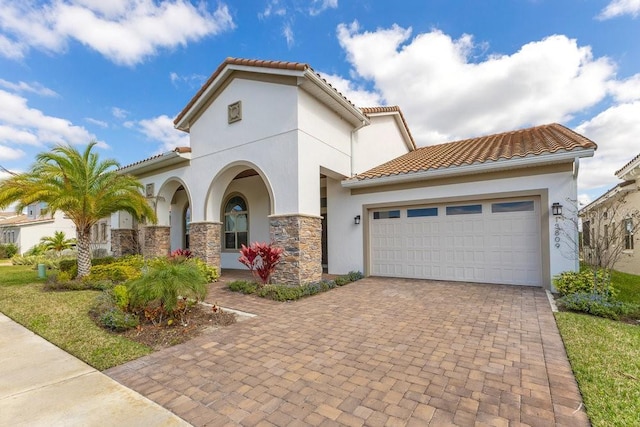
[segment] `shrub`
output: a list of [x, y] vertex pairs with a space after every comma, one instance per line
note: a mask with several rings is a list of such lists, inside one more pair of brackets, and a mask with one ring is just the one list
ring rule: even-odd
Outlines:
[[124, 282], [135, 279], [141, 276], [141, 272], [140, 269], [127, 265], [122, 265], [118, 263], [114, 263], [110, 264], [92, 266], [89, 275], [84, 278], [83, 280], [89, 283], [107, 280], [117, 283]]
[[611, 319], [618, 320], [620, 316], [624, 316], [638, 312], [638, 307], [635, 305], [612, 300], [606, 296], [595, 293], [591, 293], [577, 292], [558, 299], [558, 304], [563, 308], [567, 310], [587, 313], [592, 315]]
[[184, 258], [188, 259], [193, 257], [193, 252], [188, 249], [177, 249], [173, 251], [172, 251], [169, 256], [171, 258]]
[[206, 283], [212, 283], [218, 280], [219, 276], [218, 270], [216, 268], [209, 265], [204, 261], [198, 258], [187, 258], [187, 262], [194, 264], [198, 268], [205, 279]]
[[115, 285], [112, 291], [114, 302], [121, 310], [125, 310], [128, 308], [130, 299], [128, 289], [125, 285]]
[[75, 259], [64, 259], [59, 261], [59, 269], [61, 272], [65, 272], [71, 274], [72, 271], [75, 266], [76, 270], [76, 274], [77, 272], [77, 260]]
[[238, 261], [247, 266], [256, 279], [260, 281], [260, 286], [269, 283], [271, 276], [280, 260], [283, 249], [264, 243], [254, 242], [248, 247], [243, 244], [240, 251], [241, 255]]
[[240, 292], [244, 294], [251, 294], [255, 293], [257, 289], [257, 285], [253, 282], [245, 281], [241, 280], [237, 280], [232, 282], [227, 285], [229, 289], [234, 292]]
[[350, 282], [354, 282], [360, 280], [365, 277], [364, 276], [363, 273], [359, 271], [350, 271], [347, 275], [348, 277]]
[[43, 289], [46, 291], [69, 291], [86, 290], [90, 288], [88, 284], [84, 283], [81, 281], [73, 280], [68, 272], [63, 272], [61, 271], [56, 274], [50, 275], [44, 285]]
[[257, 291], [258, 296], [271, 299], [277, 301], [285, 301], [296, 300], [302, 297], [303, 293], [303, 288], [299, 286], [297, 287], [292, 287], [284, 285], [265, 285]]
[[11, 243], [6, 243], [8, 244], [0, 244], [0, 259], [5, 259], [12, 258], [18, 252], [18, 248], [15, 244]]
[[107, 328], [116, 331], [122, 331], [136, 327], [139, 323], [138, 317], [134, 314], [130, 313], [127, 313], [116, 307], [108, 311], [104, 312], [100, 318], [101, 323]]
[[335, 284], [338, 286], [342, 286], [347, 284], [351, 282], [348, 276], [339, 276], [334, 279]]
[[578, 272], [568, 271], [560, 274], [554, 277], [553, 282], [559, 294], [564, 296], [579, 293], [595, 293], [603, 295], [608, 298], [615, 296], [615, 289], [611, 283], [610, 276], [605, 270], [599, 269], [596, 273], [595, 278], [592, 270], [585, 270]]
[[163, 311], [170, 312], [177, 308], [179, 296], [193, 298], [197, 300], [203, 300], [208, 290], [207, 283], [199, 269], [194, 264], [186, 263], [164, 263], [151, 266], [146, 273], [128, 283], [130, 305], [135, 308], [143, 309], [149, 305], [158, 304]]
[[[105, 256], [101, 257], [91, 258], [91, 265], [94, 266], [102, 265], [106, 265], [114, 263], [118, 261], [119, 260], [112, 256]], [[127, 262], [128, 258], [126, 257], [120, 259], [124, 262]]]

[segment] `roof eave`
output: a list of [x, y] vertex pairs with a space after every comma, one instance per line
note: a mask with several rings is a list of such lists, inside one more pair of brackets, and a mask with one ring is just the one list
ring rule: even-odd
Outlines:
[[344, 118], [350, 122], [354, 127], [359, 128], [364, 126], [370, 124], [369, 118], [357, 107], [351, 103], [335, 89], [326, 82], [311, 69], [306, 69], [303, 74], [306, 80], [312, 83], [328, 95], [336, 108], [333, 109]]
[[552, 164], [565, 162], [583, 157], [593, 157], [595, 149], [573, 149], [575, 150], [520, 158], [499, 160], [497, 161], [451, 167], [394, 175], [359, 180], [352, 178], [344, 180], [341, 183], [344, 188], [360, 188], [418, 181], [428, 180], [440, 178], [481, 173], [518, 168]]
[[640, 176], [640, 155], [624, 167], [616, 172], [616, 177], [622, 180], [628, 181], [629, 180], [637, 180]]
[[142, 162], [124, 167], [118, 170], [118, 173], [124, 174], [139, 175], [146, 173], [165, 167], [172, 166], [185, 162], [189, 162], [191, 159], [191, 153], [182, 153], [175, 151], [171, 151]]

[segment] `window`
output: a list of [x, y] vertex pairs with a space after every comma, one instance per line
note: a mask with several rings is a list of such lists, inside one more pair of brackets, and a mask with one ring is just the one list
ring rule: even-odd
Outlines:
[[388, 211], [375, 211], [373, 214], [373, 218], [374, 220], [385, 219], [393, 219], [400, 218], [400, 210], [390, 210]]
[[459, 215], [474, 214], [478, 214], [482, 213], [482, 205], [478, 204], [476, 205], [450, 206], [446, 206], [446, 215]]
[[625, 249], [628, 250], [632, 250], [634, 249], [633, 228], [633, 222], [632, 218], [628, 218], [624, 220], [624, 241]]
[[519, 201], [517, 202], [512, 202], [492, 203], [492, 213], [502, 213], [513, 212], [530, 211], [534, 211], [534, 201]]
[[98, 226], [99, 225], [95, 224], [92, 229], [91, 235], [92, 239], [90, 239], [94, 242], [98, 242]]
[[106, 242], [107, 240], [107, 224], [105, 223], [101, 223], [101, 240], [102, 242]]
[[234, 196], [226, 202], [224, 216], [225, 236], [224, 249], [239, 249], [243, 244], [248, 246], [248, 213], [247, 204], [243, 197], [239, 196]]
[[590, 232], [590, 221], [585, 221], [583, 224], [583, 246], [586, 247], [591, 247], [590, 242], [591, 233]]
[[409, 218], [416, 217], [425, 217], [438, 216], [438, 208], [418, 208], [416, 209], [408, 209], [407, 211], [407, 215]]
[[604, 248], [607, 249], [609, 248], [609, 232], [608, 225], [604, 225], [603, 229], [604, 243]]

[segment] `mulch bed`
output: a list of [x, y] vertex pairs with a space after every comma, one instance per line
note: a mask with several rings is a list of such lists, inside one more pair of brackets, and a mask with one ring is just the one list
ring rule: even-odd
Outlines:
[[154, 350], [158, 350], [185, 342], [197, 336], [206, 330], [229, 325], [236, 322], [236, 314], [227, 312], [215, 306], [210, 306], [197, 304], [187, 309], [187, 314], [183, 317], [183, 324], [178, 320], [174, 320], [170, 325], [165, 322], [161, 325], [155, 325], [150, 322], [143, 322], [136, 328], [128, 330], [119, 334], [129, 339], [146, 345], [150, 347]]

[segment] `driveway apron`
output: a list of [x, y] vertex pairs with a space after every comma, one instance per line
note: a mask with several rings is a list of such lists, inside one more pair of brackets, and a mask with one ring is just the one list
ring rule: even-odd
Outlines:
[[315, 425], [375, 426], [380, 425], [525, 425], [538, 426], [559, 425], [582, 426], [589, 422], [544, 290], [540, 288], [381, 278], [369, 278], [297, 302], [281, 303], [229, 292], [222, 283], [213, 284], [208, 301], [258, 315], [226, 328], [208, 331], [193, 340], [105, 371], [114, 379], [148, 397], [194, 425]]

